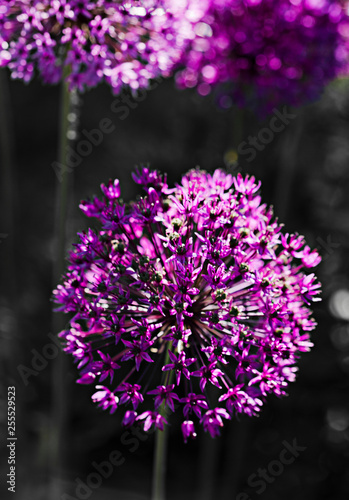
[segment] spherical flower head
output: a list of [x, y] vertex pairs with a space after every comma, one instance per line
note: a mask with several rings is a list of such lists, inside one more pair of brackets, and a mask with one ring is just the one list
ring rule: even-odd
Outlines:
[[190, 49], [183, 58], [183, 68], [177, 75], [178, 84], [182, 87], [197, 87], [199, 93], [206, 96], [214, 87], [217, 92], [218, 102], [223, 107], [229, 107], [233, 103], [251, 107], [260, 115], [269, 114], [275, 106], [288, 105], [296, 106], [318, 98], [325, 84], [347, 69], [349, 62], [349, 41], [348, 22], [349, 18], [342, 0], [296, 0], [210, 0], [210, 7], [207, 13], [195, 27], [195, 36]]
[[70, 327], [60, 333], [65, 351], [73, 355], [80, 371], [79, 384], [97, 384], [92, 400], [111, 412], [124, 408], [123, 425], [143, 424], [145, 430], [155, 427], [161, 430], [168, 422], [171, 412], [181, 412], [183, 420], [181, 427], [185, 441], [196, 436], [195, 425], [199, 424], [214, 437], [219, 435], [225, 422], [238, 414], [257, 415], [269, 394], [284, 395], [288, 383], [294, 381], [299, 355], [312, 346], [308, 333], [316, 326], [309, 305], [319, 299], [320, 286], [311, 270], [321, 261], [318, 253], [307, 246], [302, 235], [283, 233], [271, 209], [262, 203], [259, 193], [260, 183], [253, 177], [239, 175], [235, 177], [219, 169], [212, 174], [194, 169], [182, 177], [182, 183], [170, 189], [161, 173], [144, 168], [133, 175], [135, 182], [143, 186], [146, 195], [134, 202], [124, 203], [120, 197], [120, 186], [117, 180], [101, 186], [103, 197], [81, 202], [81, 208], [87, 216], [97, 218], [102, 227], [79, 234], [79, 241], [70, 253], [67, 273], [54, 292], [54, 301], [60, 305], [57, 309], [71, 314]]
[[179, 61], [183, 50], [193, 35], [193, 26], [202, 16], [206, 9], [207, 0], [184, 0], [180, 2], [173, 0], [120, 0], [116, 1], [100, 0], [82, 1], [76, 0], [10, 0], [0, 7], [0, 66], [8, 66], [13, 77], [29, 82], [37, 72], [46, 83], [57, 83], [63, 76], [68, 79], [71, 88], [82, 90], [96, 85], [103, 80], [110, 84], [116, 94], [125, 86], [134, 90], [148, 85], [149, 79], [169, 75], [173, 66]]

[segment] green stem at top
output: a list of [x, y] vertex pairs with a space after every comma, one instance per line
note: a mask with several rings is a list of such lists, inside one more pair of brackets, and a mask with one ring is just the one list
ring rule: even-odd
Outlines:
[[[17, 237], [21, 232], [18, 226], [20, 221], [17, 220], [18, 208], [20, 202], [20, 198], [17, 193], [16, 180], [17, 174], [15, 166], [14, 151], [14, 125], [11, 110], [11, 102], [10, 87], [6, 68], [1, 68], [0, 71], [0, 176], [0, 204], [1, 208], [0, 225], [1, 262], [0, 267], [2, 276], [0, 293], [7, 297], [14, 316], [13, 321], [20, 315], [16, 311], [18, 304], [18, 267], [16, 263], [16, 249]], [[13, 331], [11, 337], [14, 337]]]
[[56, 203], [56, 251], [54, 271], [54, 281], [56, 285], [64, 270], [64, 266], [66, 246], [66, 235], [68, 204], [69, 178], [69, 172], [67, 166], [67, 154], [69, 141], [68, 137], [69, 125], [68, 116], [71, 105], [71, 93], [69, 90], [68, 83], [64, 80], [62, 81], [61, 94], [61, 105], [60, 109], [61, 113], [60, 117], [59, 148], [58, 155], [61, 168], [60, 177], [57, 184]]
[[[70, 124], [68, 119], [72, 104], [72, 94], [66, 81], [67, 72], [64, 72], [61, 87], [58, 157], [59, 165], [59, 171], [57, 175], [55, 201], [55, 231], [54, 238], [55, 242], [53, 272], [53, 287], [55, 288], [59, 282], [64, 271], [67, 239], [68, 206], [71, 181], [72, 175], [67, 166], [67, 159], [69, 140], [68, 135]], [[62, 480], [67, 429], [68, 395], [68, 388], [65, 380], [66, 362], [62, 352], [53, 360], [51, 380], [52, 393], [51, 412], [51, 425], [49, 446], [47, 451], [51, 484], [50, 499], [55, 500], [60, 500], [62, 492]], [[52, 328], [54, 333], [58, 333], [65, 328], [66, 319], [64, 314], [55, 312], [53, 316]]]
[[225, 156], [225, 162], [230, 173], [234, 174], [239, 167], [239, 160], [241, 160], [239, 151], [239, 147], [245, 138], [245, 129], [246, 121], [245, 110], [238, 107], [239, 106], [235, 106], [230, 110], [228, 133], [228, 141], [227, 150]]

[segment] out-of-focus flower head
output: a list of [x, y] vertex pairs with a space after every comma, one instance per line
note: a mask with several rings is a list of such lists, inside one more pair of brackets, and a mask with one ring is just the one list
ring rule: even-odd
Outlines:
[[167, 421], [164, 410], [180, 412], [183, 416], [182, 431], [185, 440], [196, 436], [195, 426], [198, 422], [213, 436], [218, 435], [225, 420], [239, 414], [256, 415], [269, 394], [284, 395], [288, 383], [294, 381], [298, 356], [312, 346], [308, 333], [316, 326], [309, 305], [318, 299], [320, 286], [311, 270], [321, 261], [318, 253], [307, 246], [302, 235], [281, 233], [281, 226], [258, 194], [260, 184], [253, 177], [233, 176], [217, 169], [213, 174], [194, 169], [183, 176], [181, 184], [169, 190], [163, 175], [145, 168], [133, 175], [135, 181], [143, 186], [146, 194], [136, 202], [124, 203], [120, 197], [120, 186], [117, 180], [101, 186], [103, 197], [81, 202], [81, 208], [86, 215], [99, 219], [101, 229], [82, 232], [69, 257], [68, 271], [53, 294], [59, 310], [71, 314], [70, 327], [60, 333], [65, 351], [73, 355], [80, 371], [79, 384], [98, 384], [93, 399], [102, 408], [113, 412], [124, 407], [124, 425], [143, 424], [145, 431], [154, 426], [162, 430]]
[[71, 0], [10, 0], [0, 5], [0, 66], [9, 66], [13, 78], [18, 78], [29, 82], [37, 71], [46, 83], [57, 83], [66, 74], [72, 88], [82, 89], [94, 86], [103, 80], [107, 81], [117, 94], [124, 85], [134, 89], [147, 86], [148, 80], [162, 75], [168, 76], [172, 68], [180, 59], [183, 49], [193, 35], [193, 26], [203, 15], [207, 4], [207, 0], [143, 0], [120, 0], [116, 1], [98, 0], [85, 1]]
[[217, 85], [218, 103], [223, 107], [229, 107], [233, 103], [254, 108], [262, 115], [270, 112], [275, 107], [286, 104], [296, 106], [317, 98], [326, 84], [340, 74], [348, 71], [349, 57], [349, 23], [347, 2], [338, 0], [210, 0], [210, 7], [207, 13], [195, 27], [195, 37], [183, 60], [183, 69], [177, 74], [177, 81], [181, 87], [197, 87], [199, 94], [206, 95]]

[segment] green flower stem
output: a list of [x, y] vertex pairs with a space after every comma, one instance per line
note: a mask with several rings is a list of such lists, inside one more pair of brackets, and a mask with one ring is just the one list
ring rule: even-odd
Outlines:
[[241, 474], [247, 462], [248, 458], [250, 428], [253, 424], [247, 419], [251, 418], [245, 415], [240, 421], [235, 420], [229, 423], [228, 433], [224, 447], [226, 455], [224, 456], [222, 478], [220, 482], [220, 489], [219, 496], [220, 500], [229, 500], [239, 498], [239, 486]]
[[[56, 187], [55, 242], [55, 250], [53, 272], [53, 286], [56, 287], [64, 270], [67, 235], [68, 201], [72, 175], [67, 168], [67, 153], [69, 141], [68, 135], [69, 127], [68, 117], [71, 107], [71, 100], [72, 96], [64, 74], [61, 91], [59, 141], [58, 158], [61, 168], [60, 175], [57, 179]], [[49, 445], [47, 450], [50, 476], [50, 499], [57, 500], [61, 498], [62, 490], [61, 484], [65, 452], [64, 445], [67, 431], [68, 389], [65, 379], [65, 375], [67, 370], [65, 356], [60, 352], [53, 362], [51, 388], [52, 386], [51, 417], [51, 425]], [[66, 320], [63, 313], [54, 313], [53, 320], [53, 331], [57, 333], [64, 329]]]
[[230, 112], [229, 118], [228, 137], [228, 148], [225, 157], [225, 162], [227, 166], [229, 171], [233, 174], [236, 169], [239, 165], [239, 154], [238, 150], [241, 143], [245, 140], [246, 126], [246, 110], [242, 109], [237, 106], [233, 106]]
[[[152, 500], [165, 500], [165, 484], [166, 466], [167, 444], [168, 432], [166, 424], [163, 431], [156, 429], [155, 446], [155, 450], [153, 476], [153, 487]], [[160, 413], [164, 416], [163, 408], [161, 407]]]
[[[157, 429], [155, 437], [155, 450], [153, 466], [152, 500], [165, 500], [166, 496], [166, 476], [167, 454], [168, 432], [168, 426], [164, 425], [164, 430]], [[172, 369], [171, 371], [167, 373], [165, 384], [171, 384], [173, 379], [174, 373]], [[163, 402], [160, 408], [160, 413], [165, 419], [167, 415], [165, 402]], [[172, 344], [171, 343], [166, 352], [164, 365], [169, 363], [169, 356], [168, 351]]]
[[[198, 460], [198, 497], [201, 500], [212, 500], [216, 497], [215, 493], [217, 474], [217, 465], [220, 461], [222, 450], [222, 438], [212, 438], [209, 433], [205, 433], [200, 436], [199, 446], [200, 444]], [[216, 388], [212, 385], [206, 387], [207, 397], [210, 400], [215, 400], [217, 397]], [[228, 450], [233, 450], [235, 445], [233, 442], [231, 449], [227, 447]], [[233, 470], [229, 472], [232, 474]]]
[[15, 180], [13, 119], [11, 112], [10, 91], [8, 79], [5, 69], [0, 69], [0, 145], [1, 189], [1, 213], [0, 244], [3, 243], [2, 254], [2, 283], [4, 287], [3, 293], [7, 293], [12, 306], [14, 307], [17, 302], [17, 266], [15, 262], [15, 245], [16, 223], [15, 216], [17, 212], [17, 207], [20, 200], [15, 198], [16, 189], [15, 191], [16, 178]]
[[304, 130], [304, 112], [301, 108], [296, 111], [297, 115], [297, 119], [292, 122], [282, 134], [280, 141], [281, 146], [279, 151], [279, 162], [275, 184], [275, 188], [273, 198], [273, 204], [275, 207], [275, 211], [278, 215], [278, 219], [284, 223], [287, 223], [290, 213], [292, 190], [294, 186], [297, 170], [298, 157]]
[[59, 162], [62, 166], [61, 175], [56, 187], [56, 234], [57, 250], [54, 269], [54, 280], [56, 285], [64, 270], [65, 255], [66, 247], [66, 229], [67, 223], [68, 201], [69, 182], [70, 176], [67, 167], [67, 150], [69, 143], [68, 135], [69, 125], [68, 116], [71, 105], [71, 94], [69, 90], [67, 81], [62, 81], [61, 104], [60, 128], [59, 147]]
[[245, 130], [245, 122], [246, 118], [245, 113], [246, 113], [245, 109], [234, 106], [232, 113], [233, 114], [232, 118], [233, 122], [232, 126], [233, 132], [233, 144], [236, 151], [238, 154], [238, 148], [241, 143], [245, 138], [244, 136]]

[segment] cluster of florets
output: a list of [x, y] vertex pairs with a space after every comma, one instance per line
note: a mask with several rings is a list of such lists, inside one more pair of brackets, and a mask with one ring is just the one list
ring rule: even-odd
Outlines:
[[178, 76], [178, 83], [184, 87], [197, 87], [201, 95], [207, 95], [216, 84], [225, 82], [224, 87], [218, 86], [218, 98], [221, 105], [226, 108], [233, 102], [241, 106], [249, 105], [255, 108], [262, 114], [270, 112], [273, 107], [286, 104], [298, 105], [318, 97], [325, 84], [347, 69], [349, 61], [349, 30], [348, 17], [342, 0], [210, 0], [210, 9], [195, 28], [196, 36], [184, 61], [183, 69]]
[[100, 0], [81, 1], [75, 0], [10, 0], [0, 6], [0, 65], [6, 65], [11, 69], [12, 77], [30, 81], [37, 70], [45, 83], [57, 83], [65, 74], [71, 86], [80, 90], [93, 86], [104, 80], [110, 84], [115, 92], [119, 92], [122, 86], [128, 86], [133, 89], [146, 86], [149, 80], [160, 75], [167, 76], [170, 70], [181, 57], [183, 47], [193, 35], [192, 24], [202, 17], [206, 2], [197, 0], [184, 0], [180, 2], [173, 0], [120, 0], [116, 1]]
[[75, 0], [10, 0], [0, 7], [0, 65], [10, 67], [12, 77], [30, 81], [37, 70], [45, 82], [56, 83], [64, 76], [70, 83], [71, 88], [83, 89], [94, 86], [105, 79], [117, 93], [124, 85], [134, 89], [146, 86], [149, 80], [161, 75], [168, 76], [181, 66], [177, 79], [180, 86], [198, 88], [199, 93], [206, 96], [215, 84], [224, 84], [225, 88], [219, 90], [220, 104], [225, 108], [233, 101], [239, 104], [255, 106], [261, 113], [268, 112], [275, 106], [286, 104], [297, 105], [318, 96], [324, 85], [341, 72], [348, 69], [349, 35], [348, 15], [345, 11], [346, 0], [203, 0], [120, 0], [116, 1], [100, 0], [81, 1]]
[[125, 408], [123, 423], [128, 426], [142, 422], [146, 431], [152, 426], [161, 429], [167, 423], [166, 416], [173, 411], [183, 412], [182, 430], [185, 440], [196, 435], [195, 419], [213, 436], [219, 435], [224, 420], [238, 414], [257, 415], [268, 394], [284, 395], [288, 382], [294, 382], [298, 355], [312, 346], [308, 333], [316, 327], [309, 305], [318, 298], [320, 286], [310, 269], [319, 264], [320, 256], [306, 245], [303, 237], [297, 234], [281, 234], [281, 227], [273, 217], [272, 209], [263, 204], [258, 193], [260, 185], [253, 177], [233, 176], [219, 169], [212, 174], [198, 170], [190, 171], [175, 188], [169, 189], [164, 178], [158, 173], [145, 168], [133, 175], [135, 182], [143, 186], [147, 194], [131, 204], [120, 200], [120, 188], [117, 180], [101, 186], [103, 197], [81, 202], [81, 208], [87, 216], [97, 218], [103, 227], [79, 234], [80, 241], [70, 253], [68, 271], [54, 293], [54, 300], [60, 305], [57, 310], [72, 314], [70, 328], [60, 333], [65, 351], [73, 355], [80, 371], [79, 384], [98, 384], [92, 398], [99, 406], [112, 412], [121, 407]]

